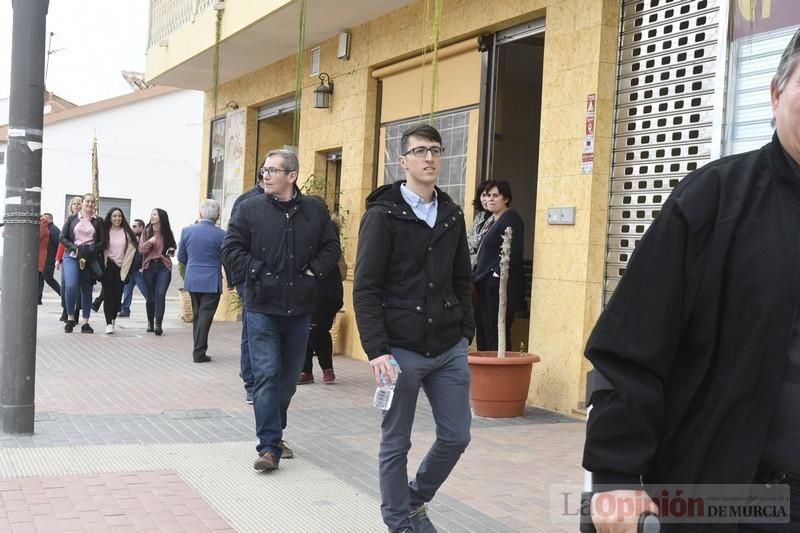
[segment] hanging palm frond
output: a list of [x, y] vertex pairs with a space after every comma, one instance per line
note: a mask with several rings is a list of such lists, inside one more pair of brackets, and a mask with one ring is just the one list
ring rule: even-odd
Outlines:
[[293, 145], [299, 148], [299, 133], [301, 106], [304, 49], [306, 18], [306, 0], [300, 0], [299, 30], [298, 31], [298, 45], [296, 57], [296, 75], [295, 98], [295, 111], [293, 125]]
[[219, 88], [219, 71], [220, 49], [221, 34], [222, 18], [224, 10], [220, 9], [216, 11], [215, 36], [215, 42], [213, 56], [213, 98], [212, 117], [217, 115], [217, 104]]
[[438, 90], [438, 58], [439, 38], [441, 25], [442, 9], [442, 4], [443, 0], [435, 0], [435, 13], [433, 22], [432, 41], [433, 39], [432, 49], [432, 69], [431, 92], [431, 107], [429, 119], [429, 124], [433, 126]]

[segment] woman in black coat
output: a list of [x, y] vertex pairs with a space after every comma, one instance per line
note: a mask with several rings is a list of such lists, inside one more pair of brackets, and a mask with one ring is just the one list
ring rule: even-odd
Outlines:
[[[298, 385], [314, 383], [314, 379], [312, 370], [313, 356], [317, 356], [320, 367], [323, 372], [323, 383], [332, 385], [335, 381], [335, 374], [333, 368], [333, 344], [330, 331], [337, 313], [343, 306], [343, 280], [346, 276], [347, 266], [341, 255], [337, 266], [316, 281], [314, 299], [314, 309], [311, 321], [307, 346], [307, 353], [303, 369], [298, 379]], [[337, 237], [339, 237], [340, 229], [338, 218], [334, 215], [332, 219], [336, 229]]]
[[503, 234], [508, 226], [512, 228], [512, 238], [507, 288], [506, 327], [506, 349], [510, 350], [511, 328], [516, 311], [520, 308], [524, 297], [525, 283], [523, 265], [524, 235], [524, 222], [518, 213], [510, 207], [512, 196], [510, 185], [506, 181], [492, 180], [487, 182], [484, 190], [487, 197], [487, 209], [493, 216], [485, 223], [491, 225], [484, 235], [480, 243], [473, 278], [477, 293], [476, 315], [477, 319], [477, 348], [482, 351], [496, 351], [498, 347], [498, 320], [499, 298], [500, 256]]

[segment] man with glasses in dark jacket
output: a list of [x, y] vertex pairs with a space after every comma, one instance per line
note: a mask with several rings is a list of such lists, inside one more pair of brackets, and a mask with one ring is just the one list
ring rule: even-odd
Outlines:
[[[471, 303], [471, 270], [463, 211], [448, 195], [436, 187], [444, 149], [439, 132], [431, 126], [419, 124], [402, 135], [399, 163], [407, 179], [380, 187], [367, 197], [367, 209], [361, 221], [355, 272], [354, 299], [356, 319], [362, 343], [377, 383], [396, 380], [392, 405], [384, 412], [379, 459], [379, 476], [383, 519], [390, 531], [436, 531], [427, 515], [427, 504], [451, 472], [470, 440], [471, 416], [469, 398], [470, 373], [467, 364], [467, 353], [474, 331]], [[410, 484], [407, 475], [407, 456], [418, 394], [421, 387], [425, 390], [434, 415], [437, 437]]]
[[336, 268], [340, 253], [339, 241], [325, 204], [302, 194], [296, 185], [299, 169], [297, 156], [289, 150], [274, 150], [268, 154], [263, 166], [263, 186], [266, 194], [247, 199], [238, 206], [229, 223], [222, 250], [223, 262], [231, 272], [244, 272], [246, 322], [250, 359], [254, 378], [253, 397], [256, 425], [258, 457], [253, 465], [257, 471], [277, 470], [281, 458], [291, 458], [293, 453], [283, 440], [283, 431], [287, 424], [287, 413], [305, 357], [316, 280]]

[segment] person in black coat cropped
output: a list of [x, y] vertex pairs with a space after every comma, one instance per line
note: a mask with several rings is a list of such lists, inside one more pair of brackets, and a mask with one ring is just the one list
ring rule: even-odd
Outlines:
[[512, 196], [510, 185], [505, 181], [493, 181], [486, 182], [487, 209], [493, 216], [485, 223], [491, 226], [485, 233], [478, 249], [477, 260], [473, 278], [477, 293], [477, 348], [482, 351], [498, 351], [498, 322], [500, 267], [500, 251], [504, 233], [507, 227], [512, 228], [512, 237], [507, 289], [506, 326], [506, 349], [511, 349], [511, 328], [516, 311], [521, 307], [524, 296], [525, 283], [523, 265], [524, 235], [524, 222], [518, 213], [510, 207]]
[[46, 283], [51, 287], [56, 294], [61, 295], [61, 287], [54, 277], [55, 267], [55, 258], [58, 247], [60, 234], [60, 230], [53, 222], [53, 215], [49, 213], [45, 213], [42, 215], [48, 218], [48, 241], [47, 252], [44, 270], [40, 275], [39, 282], [38, 302], [41, 306], [44, 284]]
[[[800, 208], [800, 34], [797, 30], [784, 52], [770, 86], [775, 132], [771, 142], [757, 150], [722, 158], [688, 174], [677, 184], [635, 250], [618, 285], [588, 339], [585, 352], [601, 379], [591, 392], [582, 466], [591, 473], [594, 494], [590, 512], [598, 533], [635, 533], [641, 510], [667, 514], [662, 532], [800, 532], [800, 373]], [[705, 515], [696, 524], [676, 523], [672, 502], [718, 497], [724, 489], [722, 502], [747, 501], [749, 507], [731, 506], [735, 514]], [[776, 500], [757, 502], [751, 495], [766, 488]], [[780, 491], [789, 500], [782, 516], [775, 512]], [[771, 517], [788, 519], [788, 523], [768, 522]]]
[[[343, 278], [346, 277], [347, 266], [342, 255], [337, 266], [318, 280], [315, 289], [314, 300], [315, 306], [312, 315], [305, 364], [298, 380], [298, 385], [314, 383], [313, 370], [313, 357], [316, 353], [320, 367], [323, 371], [323, 383], [332, 385], [335, 381], [335, 374], [333, 368], [333, 345], [330, 331], [337, 313], [343, 306]], [[332, 219], [336, 228], [337, 238], [341, 231], [335, 214]]]

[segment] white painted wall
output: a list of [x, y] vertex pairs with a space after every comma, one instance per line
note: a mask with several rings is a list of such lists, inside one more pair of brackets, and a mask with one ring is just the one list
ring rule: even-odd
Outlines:
[[131, 217], [147, 220], [152, 209], [158, 207], [166, 210], [177, 239], [183, 226], [189, 225], [197, 218], [199, 203], [199, 173], [201, 158], [203, 93], [182, 90], [150, 98], [114, 108], [46, 125], [44, 129], [42, 212], [53, 212], [56, 224], [60, 226], [65, 216], [64, 201], [66, 194], [80, 194], [91, 191], [91, 148], [93, 136], [98, 139], [100, 194], [104, 197], [131, 198]]

